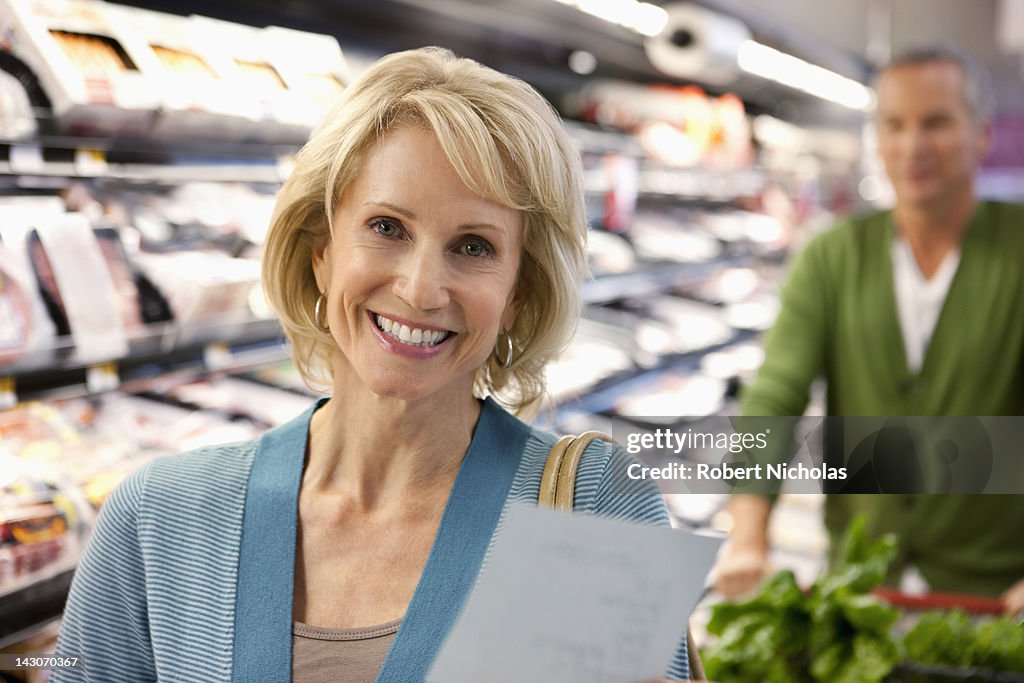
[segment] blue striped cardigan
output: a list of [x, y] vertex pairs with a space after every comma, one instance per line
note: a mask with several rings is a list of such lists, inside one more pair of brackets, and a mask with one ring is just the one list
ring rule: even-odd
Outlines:
[[[130, 475], [107, 500], [72, 583], [58, 645], [57, 654], [81, 654], [85, 667], [54, 672], [53, 683], [88, 681], [105, 683], [159, 681], [198, 683], [290, 680], [291, 602], [295, 523], [294, 512], [310, 418], [318, 403], [290, 422], [253, 441], [206, 448], [186, 454], [157, 459]], [[542, 472], [555, 436], [529, 428], [487, 399], [420, 582], [378, 681], [420, 681], [474, 581], [480, 565], [464, 562], [456, 539], [455, 563], [435, 558], [458, 505], [460, 484], [474, 450], [515, 451], [496, 454], [511, 464], [504, 497], [494, 505], [497, 530], [510, 502], [536, 502]], [[578, 512], [648, 524], [669, 525], [666, 510], [655, 486], [649, 481], [633, 481], [624, 475], [632, 459], [619, 447], [599, 442], [589, 447], [580, 464], [574, 504]], [[254, 482], [261, 476], [275, 480], [292, 477], [294, 488], [279, 511], [259, 500]], [[686, 639], [684, 633], [667, 678], [687, 679]], [[288, 477], [257, 473], [263, 462], [291, 462]], [[442, 594], [420, 605], [419, 595], [431, 582]], [[493, 523], [479, 540], [481, 559], [493, 540]], [[465, 573], [469, 578], [462, 592], [451, 588], [452, 574]], [[279, 542], [262, 525], [277, 526], [287, 541]], [[286, 573], [273, 580], [273, 554]], [[479, 495], [481, 481], [464, 493]], [[437, 639], [424, 649], [422, 640]], [[418, 619], [410, 616], [420, 606]]]

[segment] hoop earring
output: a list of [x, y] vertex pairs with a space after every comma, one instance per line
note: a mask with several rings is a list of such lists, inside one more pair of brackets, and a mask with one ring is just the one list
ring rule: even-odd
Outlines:
[[[511, 367], [514, 355], [514, 351], [512, 341], [510, 336], [507, 332], [499, 333], [498, 341], [496, 341], [494, 352], [495, 358], [499, 366], [503, 369], [508, 369]], [[506, 341], [506, 356], [503, 361], [498, 351], [498, 345], [500, 340], [501, 334], [504, 334]]]
[[321, 293], [316, 301], [314, 311], [314, 317], [317, 325], [324, 331], [329, 331], [329, 325], [322, 323], [321, 314], [323, 303], [326, 301], [327, 293], [326, 291]]

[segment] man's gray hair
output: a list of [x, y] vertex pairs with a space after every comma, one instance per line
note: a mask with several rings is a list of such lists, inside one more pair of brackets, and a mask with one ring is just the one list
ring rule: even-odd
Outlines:
[[975, 58], [961, 49], [945, 45], [915, 47], [900, 53], [879, 71], [879, 75], [890, 69], [903, 66], [910, 66], [938, 62], [950, 62], [959, 66], [964, 76], [964, 97], [975, 123], [980, 124], [990, 121], [994, 115], [995, 105], [995, 97], [991, 78], [986, 68]]

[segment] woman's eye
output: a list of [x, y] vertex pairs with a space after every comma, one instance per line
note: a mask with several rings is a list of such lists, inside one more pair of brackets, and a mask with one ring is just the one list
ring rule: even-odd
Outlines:
[[384, 237], [392, 238], [401, 236], [401, 227], [394, 222], [390, 220], [382, 218], [375, 218], [370, 223], [371, 230]]
[[476, 258], [488, 256], [493, 252], [493, 248], [487, 243], [483, 241], [468, 241], [463, 244], [460, 249], [461, 253], [467, 256]]

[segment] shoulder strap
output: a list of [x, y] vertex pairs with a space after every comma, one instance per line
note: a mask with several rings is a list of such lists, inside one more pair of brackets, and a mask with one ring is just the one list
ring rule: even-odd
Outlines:
[[488, 398], [485, 402], [471, 443], [455, 480], [427, 561], [398, 632], [376, 679], [376, 683], [403, 683], [426, 680], [429, 668], [473, 588], [512, 487], [522, 454], [531, 433], [528, 427]]
[[612, 438], [600, 432], [588, 431], [578, 436], [568, 435], [558, 440], [550, 452], [542, 475], [538, 500], [538, 506], [569, 512], [573, 511], [576, 478], [582, 454], [593, 441], [598, 440], [613, 442]]

